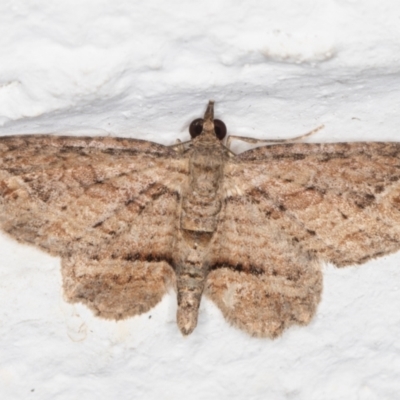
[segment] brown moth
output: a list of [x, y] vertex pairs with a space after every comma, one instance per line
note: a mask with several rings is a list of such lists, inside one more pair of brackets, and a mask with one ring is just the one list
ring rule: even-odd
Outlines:
[[30, 243], [53, 255], [61, 257], [64, 292], [67, 301], [84, 303], [101, 317], [118, 320], [147, 312], [159, 302], [170, 286], [176, 287], [178, 302], [177, 321], [182, 334], [190, 334], [196, 326], [200, 301], [203, 293], [216, 303], [228, 321], [252, 335], [274, 338], [292, 324], [307, 324], [314, 314], [321, 297], [322, 283], [321, 263], [330, 262], [339, 267], [363, 263], [370, 259], [397, 251], [400, 247], [400, 143], [384, 143], [278, 144], [260, 147], [235, 155], [223, 144], [226, 129], [222, 122], [214, 119], [211, 101], [202, 120], [194, 120], [190, 129], [192, 141], [169, 147], [142, 140], [105, 137], [69, 137], [45, 135], [10, 136], [0, 138], [0, 228], [22, 243]]

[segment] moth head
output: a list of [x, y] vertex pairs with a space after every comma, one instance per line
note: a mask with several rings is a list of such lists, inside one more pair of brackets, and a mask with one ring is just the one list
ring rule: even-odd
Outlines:
[[214, 119], [214, 102], [210, 100], [203, 118], [199, 118], [192, 121], [189, 127], [189, 132], [192, 139], [204, 133], [212, 133], [221, 141], [225, 138], [227, 131], [225, 123], [218, 119]]

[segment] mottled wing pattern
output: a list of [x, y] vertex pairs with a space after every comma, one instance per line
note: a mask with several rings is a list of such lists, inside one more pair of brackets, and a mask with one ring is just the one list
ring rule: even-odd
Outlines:
[[205, 294], [212, 299], [222, 311], [226, 319], [236, 326], [255, 336], [276, 337], [286, 328], [293, 324], [307, 324], [314, 314], [319, 301], [322, 287], [322, 276], [318, 262], [300, 248], [299, 243], [293, 243], [292, 238], [275, 223], [274, 219], [266, 219], [258, 204], [243, 196], [238, 195], [227, 198], [220, 220], [208, 261], [211, 271], [207, 279]]
[[82, 301], [102, 316], [117, 319], [147, 311], [159, 301], [174, 277], [172, 269], [169, 264], [178, 219], [179, 189], [181, 183], [187, 176], [187, 164], [173, 149], [154, 143], [130, 139], [66, 137], [28, 135], [0, 138], [0, 225], [3, 230], [20, 241], [33, 244], [50, 253], [62, 257], [65, 295], [70, 302]]
[[269, 205], [273, 204], [276, 210], [281, 212], [282, 228], [295, 241], [299, 241], [303, 249], [312, 253], [319, 259], [334, 264], [339, 267], [363, 263], [370, 259], [397, 251], [400, 247], [400, 143], [358, 143], [306, 144], [279, 145], [259, 148], [240, 154], [237, 159], [237, 163], [231, 165], [231, 172], [235, 177], [236, 184], [241, 186], [241, 190], [259, 204], [259, 208], [264, 211], [266, 218], [275, 218], [274, 213], [270, 214]]
[[223, 247], [221, 261], [211, 260], [211, 268], [215, 270], [209, 275], [207, 293], [217, 304], [232, 323], [257, 336], [276, 336], [286, 327], [294, 323], [305, 323], [309, 321], [319, 300], [321, 289], [320, 261], [330, 262], [339, 267], [363, 263], [369, 259], [397, 251], [400, 247], [400, 143], [339, 143], [335, 144], [289, 144], [262, 147], [242, 153], [225, 166], [226, 197], [224, 210], [221, 214], [220, 230], [214, 248]]

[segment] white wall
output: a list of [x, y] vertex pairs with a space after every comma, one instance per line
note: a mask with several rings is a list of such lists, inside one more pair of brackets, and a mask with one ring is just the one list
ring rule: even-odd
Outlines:
[[[225, 121], [231, 133], [263, 138], [293, 137], [325, 123], [325, 128], [308, 141], [398, 140], [400, 121], [400, 3], [395, 0], [268, 0], [161, 1], [61, 0], [56, 2], [15, 0], [0, 2], [0, 134], [41, 133], [111, 135], [146, 139], [168, 144], [187, 139], [186, 124], [203, 113], [208, 98], [216, 99], [216, 115]], [[199, 325], [191, 336], [183, 339], [175, 323], [176, 299], [173, 292], [148, 314], [118, 323], [98, 319], [82, 305], [72, 306], [63, 301], [59, 260], [1, 235], [0, 244], [0, 399], [19, 399], [195, 399], [398, 400], [400, 388], [400, 267], [400, 255], [386, 257], [356, 268], [338, 270], [326, 265], [323, 300], [311, 325], [292, 329], [276, 340], [254, 339], [228, 325], [212, 302], [202, 301]]]

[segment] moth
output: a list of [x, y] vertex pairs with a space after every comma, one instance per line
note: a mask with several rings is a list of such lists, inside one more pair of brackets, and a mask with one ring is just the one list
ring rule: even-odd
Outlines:
[[42, 135], [0, 137], [0, 225], [2, 230], [22, 243], [28, 243], [61, 258], [64, 293], [67, 301], [84, 303], [101, 317], [117, 320], [147, 312], [159, 302], [170, 286], [177, 291], [177, 325], [185, 336], [196, 328], [200, 301], [203, 294], [215, 302], [230, 323], [255, 336], [274, 338], [291, 325], [309, 323], [321, 298], [322, 284], [321, 265], [328, 262], [340, 267], [364, 263], [368, 260], [397, 251], [400, 247], [400, 143], [333, 143], [325, 144], [289, 143], [266, 145], [234, 155], [224, 143], [227, 127], [214, 117], [214, 103], [210, 101], [203, 118], [193, 121], [190, 127], [191, 141], [168, 146], [142, 140], [106, 137], [74, 137]]

